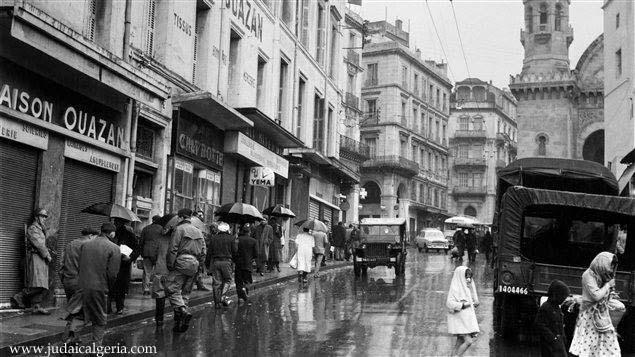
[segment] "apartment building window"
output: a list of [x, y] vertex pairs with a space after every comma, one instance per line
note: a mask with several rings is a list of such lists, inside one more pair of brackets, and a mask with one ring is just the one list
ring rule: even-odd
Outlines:
[[86, 3], [87, 8], [86, 9], [87, 16], [85, 26], [84, 36], [90, 41], [94, 41], [96, 24], [97, 0], [88, 0]]
[[418, 148], [416, 145], [412, 145], [412, 161], [417, 162], [418, 160], [417, 161]]
[[431, 172], [433, 169], [432, 165], [433, 165], [432, 157], [432, 153], [428, 152], [427, 169], [427, 170]]
[[432, 115], [429, 114], [428, 123], [428, 138], [431, 139], [432, 139], [433, 129], [433, 119]]
[[441, 160], [441, 175], [445, 176], [446, 166], [446, 161], [444, 157], [442, 157]]
[[425, 188], [424, 184], [419, 184], [419, 202], [424, 203], [425, 201]]
[[302, 26], [299, 26], [301, 30], [300, 38], [301, 42], [304, 46], [308, 48], [309, 32], [309, 7], [311, 0], [298, 0], [301, 4], [302, 9], [300, 22]]
[[615, 27], [616, 29], [619, 28], [620, 24], [620, 15], [621, 14], [617, 13], [615, 19], [615, 25], [616, 23]]
[[304, 115], [305, 100], [306, 86], [306, 80], [301, 76], [298, 81], [298, 96], [296, 124], [296, 137], [301, 138], [302, 136], [302, 122]]
[[240, 46], [241, 38], [236, 32], [232, 30], [230, 34], [229, 55], [229, 64], [228, 68], [229, 72], [229, 82], [230, 86], [234, 86], [241, 82], [241, 73], [239, 66]]
[[458, 182], [458, 186], [461, 187], [467, 187], [468, 185], [468, 173], [466, 172], [460, 172], [457, 174]]
[[426, 165], [425, 161], [425, 157], [426, 153], [424, 149], [422, 149], [424, 148], [420, 149], [420, 165], [421, 169], [425, 169], [425, 165]]
[[335, 143], [335, 141], [331, 135], [333, 131], [332, 132], [333, 124], [333, 115], [334, 111], [333, 106], [329, 103], [327, 111], [327, 115], [326, 132], [325, 136], [326, 138], [325, 144], [325, 149], [327, 154], [332, 152], [333, 146]]
[[439, 196], [438, 193], [439, 193], [438, 189], [435, 188], [434, 191], [434, 206], [437, 207], [439, 206], [439, 199], [438, 201]]
[[154, 37], [155, 33], [156, 13], [156, 0], [146, 0], [146, 6], [145, 13], [146, 17], [145, 26], [145, 30], [144, 51], [147, 55], [152, 56], [154, 55]]
[[427, 199], [426, 204], [430, 205], [432, 202], [432, 187], [429, 187], [428, 185], [427, 194]]
[[442, 128], [442, 141], [445, 145], [446, 137], [447, 139], [446, 133], [447, 135], [446, 130], [446, 125], [444, 124]]
[[318, 6], [317, 27], [316, 48], [316, 52], [315, 57], [317, 61], [321, 66], [325, 66], [325, 60], [326, 34], [326, 22], [325, 7], [321, 2]]
[[438, 143], [440, 140], [440, 124], [438, 120], [435, 123], [435, 139]]
[[444, 91], [443, 96], [443, 100], [442, 105], [443, 105], [442, 109], [444, 113], [447, 109], [447, 95]]
[[563, 12], [561, 4], [556, 4], [555, 7], [555, 31], [561, 31], [561, 27]]
[[435, 103], [435, 107], [439, 108], [440, 106], [440, 89], [437, 88], [436, 91]]
[[367, 86], [374, 86], [378, 84], [378, 65], [377, 63], [367, 64], [367, 70], [366, 74], [367, 78], [366, 83]]
[[257, 91], [257, 107], [264, 108], [266, 95], [265, 80], [266, 67], [267, 63], [261, 56], [258, 56], [257, 71], [256, 87]]
[[416, 201], [417, 199], [417, 183], [413, 180], [411, 183], [411, 193], [410, 197], [412, 201]]
[[289, 27], [293, 26], [292, 25], [293, 19], [293, 9], [291, 0], [282, 0], [282, 2], [281, 7], [282, 5], [281, 13], [283, 22]]
[[365, 138], [365, 144], [368, 146], [369, 150], [370, 157], [375, 157], [376, 155], [377, 140], [374, 136], [373, 138]]
[[400, 156], [406, 158], [407, 158], [407, 140], [403, 138], [402, 138], [400, 142]]
[[412, 113], [413, 111], [413, 117], [412, 128], [413, 126], [412, 130], [416, 132], [418, 131], [418, 123], [417, 119], [418, 117], [417, 108], [413, 108]]
[[413, 89], [413, 93], [414, 91], [415, 96], [419, 96], [418, 90], [419, 86], [419, 76], [416, 72], [414, 75]]
[[402, 84], [403, 88], [407, 90], [408, 88], [408, 70], [407, 66], [402, 66]]
[[439, 163], [439, 159], [438, 155], [435, 154], [434, 159], [434, 173], [437, 174], [440, 170]]
[[339, 25], [338, 22], [334, 16], [331, 16], [331, 22], [330, 51], [329, 62], [330, 60], [329, 67], [329, 76], [334, 79], [337, 74], [338, 63], [337, 59], [339, 54], [339, 33], [338, 29]]
[[425, 77], [422, 76], [421, 81], [421, 94], [420, 96], [425, 102], [426, 98], [426, 91], [425, 93], [426, 85], [426, 81]]
[[616, 76], [619, 77], [621, 76], [622, 72], [622, 53], [621, 49], [620, 49], [615, 52], [616, 70]]
[[375, 99], [368, 99], [370, 100], [366, 100], [366, 104], [367, 112], [368, 117], [372, 119], [376, 119], [377, 117], [377, 100]]
[[421, 126], [420, 131], [421, 135], [425, 136], [426, 131], [425, 128], [426, 127], [425, 124], [426, 121], [425, 116], [425, 112], [424, 114], [423, 108], [420, 115]]
[[547, 8], [546, 4], [542, 4], [540, 5], [539, 16], [540, 24], [543, 25], [547, 24], [547, 16], [548, 18]]
[[278, 124], [284, 123], [286, 114], [287, 87], [288, 69], [289, 65], [288, 62], [281, 58], [280, 62], [279, 85], [278, 101], [277, 106], [277, 120]]
[[479, 117], [475, 117], [477, 118], [474, 118], [473, 125], [475, 131], [478, 131], [483, 130], [483, 119]]
[[313, 148], [319, 151], [324, 151], [324, 106], [325, 100], [317, 94], [314, 97], [314, 112], [313, 135]]
[[456, 148], [458, 149], [457, 156], [459, 158], [468, 158], [469, 152], [469, 146], [467, 145], [460, 145]]
[[471, 181], [471, 186], [476, 188], [477, 187], [481, 187], [482, 183], [482, 173], [472, 173]]
[[526, 12], [525, 16], [526, 28], [528, 33], [532, 33], [533, 31], [533, 8], [530, 6], [528, 6]]
[[137, 128], [137, 137], [136, 154], [137, 156], [151, 161], [154, 160], [154, 152], [155, 132], [150, 125], [149, 125], [144, 121], [139, 121]]

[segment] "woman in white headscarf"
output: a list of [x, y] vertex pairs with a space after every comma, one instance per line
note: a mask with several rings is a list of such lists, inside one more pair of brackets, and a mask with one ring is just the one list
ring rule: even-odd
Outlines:
[[472, 270], [465, 266], [458, 266], [454, 272], [446, 302], [446, 306], [449, 310], [447, 317], [448, 325], [448, 332], [456, 336], [457, 340], [452, 352], [452, 356], [462, 356], [472, 344], [480, 330], [477, 321], [475, 309], [479, 304], [479, 302], [474, 283], [472, 279]]
[[[615, 285], [614, 272], [617, 263], [617, 259], [614, 254], [607, 252], [601, 252], [594, 258], [589, 267], [582, 275], [582, 300], [573, 338], [569, 352], [579, 357], [606, 356], [620, 356], [621, 354], [616, 332], [612, 324], [606, 303], [610, 297], [612, 290]], [[607, 323], [599, 324], [594, 318], [595, 311], [598, 318]]]

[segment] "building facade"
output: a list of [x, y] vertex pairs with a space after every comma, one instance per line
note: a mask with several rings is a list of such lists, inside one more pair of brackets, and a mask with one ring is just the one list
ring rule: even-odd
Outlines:
[[519, 152], [518, 157], [542, 156], [591, 160], [604, 164], [604, 140], [603, 39], [602, 34], [590, 44], [579, 60], [574, 70], [570, 69], [568, 49], [573, 40], [573, 30], [569, 23], [569, 1], [549, 0], [524, 0], [525, 25], [521, 32], [521, 42], [526, 50], [521, 73], [510, 78], [510, 88], [518, 101]]
[[447, 65], [421, 59], [421, 52], [408, 49], [408, 33], [401, 28], [401, 20], [394, 25], [381, 21], [368, 24], [372, 41], [364, 48], [362, 61], [366, 74], [362, 97], [365, 107], [360, 134], [362, 142], [370, 148], [370, 160], [363, 163], [361, 184], [366, 198], [360, 200], [360, 217], [407, 217], [409, 234], [413, 237], [424, 227], [441, 227], [447, 212], [448, 123], [450, 90], [452, 86], [447, 76]]
[[[346, 1], [198, 1], [160, 0], [99, 2], [93, 1], [2, 1], [0, 61], [0, 123], [3, 133], [0, 144], [3, 173], [1, 185], [15, 189], [0, 199], [5, 224], [0, 231], [1, 306], [8, 304], [9, 298], [23, 286], [24, 228], [36, 206], [49, 210], [50, 247], [58, 252], [58, 260], [51, 264], [51, 276], [56, 278], [63, 249], [86, 226], [97, 227], [108, 218], [82, 213], [82, 209], [95, 202], [114, 202], [132, 208], [141, 219], [134, 227], [138, 231], [156, 214], [165, 214], [186, 207], [203, 212], [207, 223], [214, 221], [214, 211], [223, 203], [247, 202], [261, 209], [279, 203], [290, 207], [299, 218], [316, 217], [333, 222], [357, 217], [359, 186], [359, 166], [368, 153], [359, 142], [359, 104], [354, 101], [361, 94], [361, 18], [346, 6]], [[61, 294], [59, 279], [51, 280], [51, 291]], [[290, 220], [285, 223], [288, 236], [294, 234]]]
[[469, 78], [455, 83], [454, 91], [451, 96], [450, 115], [448, 126], [450, 147], [449, 169], [450, 173], [449, 185], [451, 189], [448, 208], [450, 214], [476, 217], [482, 223], [491, 224], [494, 214], [497, 182], [496, 171], [516, 159], [518, 148], [518, 130], [516, 120], [516, 100], [508, 90], [502, 90], [486, 82], [476, 78]]
[[635, 195], [635, 183], [633, 179], [635, 153], [629, 155], [635, 148], [634, 100], [635, 96], [635, 4], [630, 1], [623, 1], [607, 0], [604, 4], [604, 62], [605, 74], [604, 78], [605, 98], [604, 114], [606, 125], [606, 135], [612, 139], [606, 141], [605, 159], [611, 170], [619, 180], [619, 189], [626, 195]]

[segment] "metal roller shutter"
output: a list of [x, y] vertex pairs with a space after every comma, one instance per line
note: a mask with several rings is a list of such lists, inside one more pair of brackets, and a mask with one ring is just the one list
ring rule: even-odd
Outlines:
[[320, 203], [314, 200], [310, 199], [309, 204], [309, 211], [308, 218], [311, 219], [311, 218], [320, 219], [319, 214], [319, 209]]
[[35, 191], [38, 163], [38, 151], [27, 146], [15, 143], [9, 143], [5, 141], [0, 141], [0, 185], [3, 189], [0, 199], [0, 262], [0, 303], [8, 303], [10, 298], [24, 286], [24, 225], [29, 224], [34, 207]]
[[81, 229], [88, 226], [99, 229], [101, 224], [109, 220], [107, 217], [79, 212], [83, 209], [92, 204], [100, 202], [112, 202], [115, 173], [66, 158], [65, 162], [62, 195], [62, 200], [57, 247], [58, 255], [57, 270], [61, 268], [60, 261], [61, 255], [67, 243], [81, 236]]

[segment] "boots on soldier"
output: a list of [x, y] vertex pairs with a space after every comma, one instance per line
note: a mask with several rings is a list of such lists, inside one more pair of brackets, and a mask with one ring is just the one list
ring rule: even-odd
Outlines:
[[181, 332], [181, 326], [184, 315], [181, 307], [178, 307], [174, 309], [174, 321], [173, 332]]
[[182, 319], [181, 324], [179, 330], [179, 332], [186, 332], [189, 327], [190, 320], [191, 320], [193, 316], [192, 315], [187, 309], [185, 306], [181, 306], [182, 315]]
[[157, 327], [163, 325], [165, 308], [165, 298], [157, 298], [155, 299], [156, 305], [155, 316], [155, 320]]

